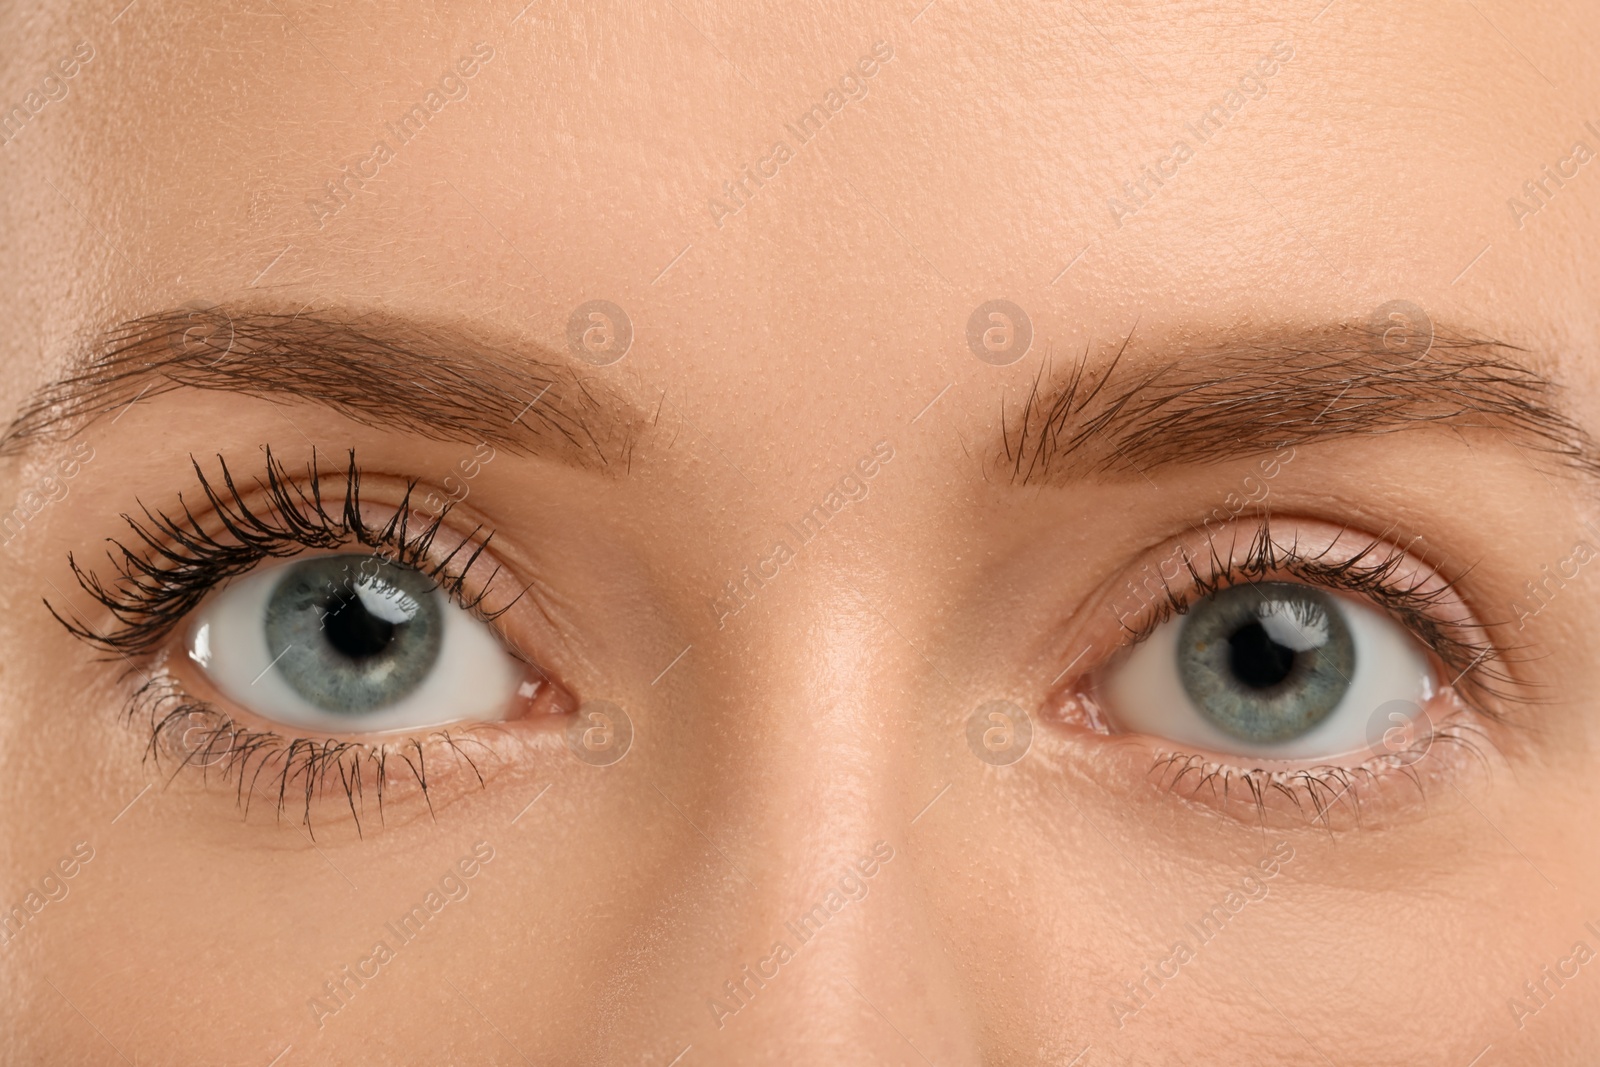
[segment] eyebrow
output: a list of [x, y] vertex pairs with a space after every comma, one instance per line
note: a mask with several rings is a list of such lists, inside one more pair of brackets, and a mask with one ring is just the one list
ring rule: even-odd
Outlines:
[[0, 455], [24, 451], [38, 443], [72, 436], [113, 411], [181, 389], [225, 391], [275, 402], [311, 401], [369, 427], [438, 441], [487, 442], [515, 453], [548, 455], [575, 466], [604, 468], [629, 450], [640, 415], [636, 409], [539, 348], [503, 338], [488, 339], [451, 325], [428, 324], [375, 314], [297, 313], [212, 307], [170, 309], [129, 320], [107, 332], [98, 348], [27, 399], [0, 438]]
[[1452, 328], [1435, 328], [1433, 342], [1421, 355], [1386, 351], [1381, 335], [1362, 325], [1330, 324], [1210, 344], [1159, 362], [1130, 357], [1131, 335], [1103, 366], [1092, 370], [1089, 350], [1063, 374], [1043, 366], [1019, 414], [1002, 405], [1002, 467], [1016, 484], [1057, 484], [1090, 478], [1148, 473], [1165, 467], [1217, 463], [1328, 439], [1384, 434], [1422, 427], [1493, 431], [1516, 448], [1554, 457], [1560, 467], [1600, 480], [1600, 450], [1587, 432], [1558, 406], [1558, 386], [1523, 362], [1524, 349]]

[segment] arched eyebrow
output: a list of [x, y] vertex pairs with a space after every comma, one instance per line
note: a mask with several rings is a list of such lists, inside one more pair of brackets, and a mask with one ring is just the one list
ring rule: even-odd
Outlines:
[[1018, 484], [1056, 484], [1089, 478], [1128, 476], [1176, 465], [1217, 463], [1326, 439], [1391, 433], [1428, 426], [1498, 435], [1502, 444], [1553, 457], [1561, 468], [1600, 481], [1600, 452], [1590, 434], [1559, 406], [1557, 385], [1526, 363], [1523, 349], [1454, 329], [1436, 328], [1432, 344], [1422, 355], [1385, 351], [1380, 336], [1362, 327], [1336, 324], [1217, 343], [1164, 361], [1130, 355], [1130, 342], [1097, 367], [1087, 353], [1063, 373], [1043, 366], [1021, 410], [1003, 408], [1001, 466]]
[[505, 339], [490, 341], [459, 328], [369, 314], [295, 313], [219, 308], [174, 308], [126, 321], [108, 332], [99, 348], [29, 397], [0, 438], [0, 454], [19, 452], [38, 442], [74, 435], [92, 423], [131, 404], [182, 389], [226, 391], [276, 402], [308, 402], [324, 406], [365, 425], [437, 441], [488, 442], [513, 452], [547, 455], [577, 466], [604, 467], [628, 449], [640, 413], [610, 390], [580, 375], [547, 350]]

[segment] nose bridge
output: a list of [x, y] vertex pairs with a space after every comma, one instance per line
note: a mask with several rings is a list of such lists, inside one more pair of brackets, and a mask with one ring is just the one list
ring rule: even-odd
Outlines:
[[683, 740], [723, 772], [707, 775], [693, 802], [735, 885], [715, 916], [705, 915], [703, 935], [723, 947], [722, 955], [698, 953], [707, 1044], [696, 1048], [711, 1063], [715, 1052], [730, 1062], [921, 1062], [924, 1054], [944, 1063], [979, 1062], [960, 982], [945, 958], [927, 902], [928, 884], [908, 841], [910, 822], [904, 762], [914, 757], [913, 677], [927, 667], [883, 619], [853, 592], [842, 597], [806, 598], [816, 615], [807, 621], [774, 617], [759, 629], [776, 637], [744, 644], [727, 676], [739, 679], [710, 714], [709, 731], [688, 731]]

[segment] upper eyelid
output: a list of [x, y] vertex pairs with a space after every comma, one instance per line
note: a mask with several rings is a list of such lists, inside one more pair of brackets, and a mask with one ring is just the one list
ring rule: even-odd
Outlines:
[[336, 502], [323, 494], [324, 473], [314, 452], [305, 479], [296, 479], [266, 448], [266, 475], [254, 484], [266, 496], [266, 507], [252, 505], [223, 459], [218, 457], [221, 473], [215, 481], [192, 459], [201, 493], [209, 504], [209, 525], [184, 502], [171, 514], [140, 505], [144, 521], [123, 515], [133, 533], [133, 547], [114, 539], [110, 559], [116, 578], [108, 583], [69, 554], [69, 564], [81, 588], [115, 618], [111, 632], [103, 633], [81, 620], [64, 618], [47, 599], [46, 607], [69, 633], [100, 650], [124, 656], [152, 652], [219, 582], [252, 570], [265, 559], [299, 554], [306, 549], [336, 549], [356, 542], [371, 548], [396, 547], [398, 561], [425, 571], [460, 605], [490, 623], [516, 601], [489, 612], [482, 605], [499, 567], [482, 582], [482, 588], [473, 598], [464, 596], [466, 581], [494, 535], [477, 526], [440, 559], [427, 561], [434, 542], [451, 512], [448, 505], [417, 528], [411, 500], [418, 483], [410, 481], [387, 522], [376, 526], [362, 517], [360, 470], [352, 450], [343, 473], [344, 496]]
[[[1478, 696], [1504, 699], [1513, 680], [1498, 665], [1504, 652], [1487, 638], [1487, 627], [1473, 617], [1457, 589], [1457, 581], [1407, 553], [1399, 545], [1371, 535], [1360, 535], [1366, 543], [1359, 550], [1340, 554], [1326, 563], [1331, 546], [1321, 552], [1300, 553], [1297, 545], [1286, 546], [1273, 539], [1272, 521], [1262, 518], [1246, 552], [1246, 559], [1273, 563], [1270, 573], [1286, 574], [1308, 584], [1364, 597], [1402, 624], [1446, 666], [1462, 672], [1455, 682], [1465, 680]], [[1231, 562], [1237, 553], [1237, 543], [1219, 555], [1215, 542], [1207, 539], [1210, 555], [1204, 567], [1196, 565], [1196, 555], [1185, 552], [1177, 578], [1171, 579], [1156, 569], [1164, 598], [1116, 617], [1124, 635], [1123, 648], [1141, 643], [1158, 626], [1216, 588], [1234, 584], [1244, 568]], [[1423, 580], [1409, 585], [1385, 585], [1386, 578], [1411, 561], [1427, 572]], [[1471, 622], [1444, 617], [1443, 606], [1459, 607]], [[1341, 569], [1345, 575], [1358, 574], [1360, 581], [1338, 581]], [[1184, 584], [1174, 589], [1173, 580]], [[1138, 624], [1129, 626], [1129, 616]], [[1265, 569], [1257, 577], [1268, 577]]]

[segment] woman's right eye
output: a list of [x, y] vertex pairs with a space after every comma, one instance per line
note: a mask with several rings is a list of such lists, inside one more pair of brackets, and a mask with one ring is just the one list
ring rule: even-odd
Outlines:
[[224, 697], [258, 717], [291, 727], [342, 734], [413, 730], [464, 721], [497, 721], [510, 717], [529, 670], [508, 652], [487, 624], [450, 600], [435, 582], [414, 567], [373, 554], [316, 555], [261, 567], [212, 594], [197, 612], [187, 640], [187, 655]]

